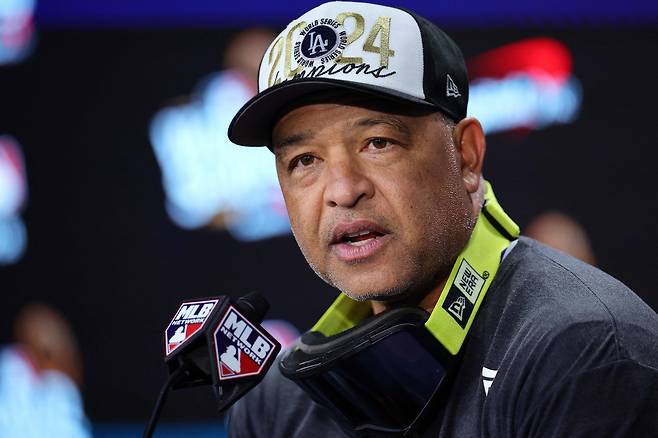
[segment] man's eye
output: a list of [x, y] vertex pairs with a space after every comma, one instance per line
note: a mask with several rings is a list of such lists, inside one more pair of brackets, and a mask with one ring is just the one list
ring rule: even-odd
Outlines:
[[389, 140], [382, 138], [374, 138], [369, 141], [369, 145], [370, 145], [376, 149], [382, 149], [392, 144]]
[[315, 159], [315, 157], [311, 155], [308, 154], [304, 154], [292, 160], [290, 167], [292, 169], [293, 169], [299, 165], [304, 166], [304, 167], [309, 166], [314, 163]]

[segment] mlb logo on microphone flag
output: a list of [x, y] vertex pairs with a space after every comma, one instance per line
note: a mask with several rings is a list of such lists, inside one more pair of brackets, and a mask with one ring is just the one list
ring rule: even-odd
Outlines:
[[166, 355], [170, 354], [176, 349], [182, 345], [203, 327], [211, 314], [218, 301], [215, 299], [211, 300], [186, 302], [181, 305], [176, 314], [168, 326], [165, 331], [165, 347]]
[[233, 306], [230, 306], [214, 333], [217, 364], [220, 380], [225, 380], [257, 375], [264, 369], [272, 357], [273, 352], [277, 349], [274, 342], [256, 325], [252, 323], [246, 318]]

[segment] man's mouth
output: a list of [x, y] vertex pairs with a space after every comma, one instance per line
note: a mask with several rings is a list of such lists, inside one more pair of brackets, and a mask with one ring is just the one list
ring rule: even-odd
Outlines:
[[358, 220], [350, 223], [343, 223], [336, 226], [333, 231], [333, 236], [330, 245], [332, 249], [339, 259], [348, 262], [363, 260], [375, 254], [390, 238], [390, 232], [377, 224], [367, 220]]
[[369, 230], [364, 230], [359, 232], [346, 234], [341, 238], [341, 242], [349, 244], [353, 246], [361, 246], [367, 244], [369, 240], [375, 239], [375, 238], [383, 236], [383, 233], [378, 232]]

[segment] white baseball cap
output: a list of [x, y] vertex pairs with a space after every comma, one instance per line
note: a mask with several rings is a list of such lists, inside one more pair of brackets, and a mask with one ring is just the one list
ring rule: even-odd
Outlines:
[[309, 11], [290, 23], [269, 46], [261, 61], [258, 82], [259, 92], [238, 111], [230, 124], [228, 134], [231, 141], [243, 146], [263, 146], [269, 143], [273, 125], [291, 103], [309, 95], [334, 89], [355, 91], [435, 109], [458, 121], [466, 116], [468, 97], [468, 77], [462, 53], [451, 38], [430, 21], [404, 9], [367, 3], [338, 1], [323, 4]]

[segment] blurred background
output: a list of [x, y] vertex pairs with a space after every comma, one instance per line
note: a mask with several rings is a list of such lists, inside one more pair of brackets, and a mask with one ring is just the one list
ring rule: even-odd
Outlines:
[[[305, 262], [291, 236], [271, 157], [267, 149], [237, 148], [226, 140], [226, 127], [235, 110], [254, 93], [258, 61], [272, 38], [292, 19], [321, 2], [225, 2], [217, 0], [0, 0], [0, 291], [2, 295], [0, 377], [0, 406], [30, 409], [29, 401], [12, 402], [17, 391], [56, 394], [68, 404], [67, 416], [81, 428], [62, 436], [128, 437], [140, 435], [165, 376], [162, 333], [182, 299], [225, 294], [237, 297], [253, 290], [263, 292], [272, 304], [268, 317], [279, 336], [288, 339], [311, 326], [337, 294], [317, 278]], [[634, 289], [649, 305], [658, 310], [657, 271], [658, 218], [656, 189], [658, 132], [656, 128], [658, 5], [655, 1], [541, 2], [515, 1], [428, 2], [416, 1], [383, 2], [413, 9], [445, 28], [463, 50], [471, 77], [470, 114], [480, 118], [489, 137], [485, 172], [503, 206], [527, 233], [599, 266]], [[215, 412], [209, 389], [172, 392], [155, 436], [221, 437], [224, 422]], [[43, 377], [51, 370], [69, 379], [55, 384]], [[10, 421], [0, 415], [1, 436], [9, 435]], [[32, 435], [17, 431], [15, 436], [43, 436], [32, 424]], [[43, 327], [36, 335], [25, 327]]]

